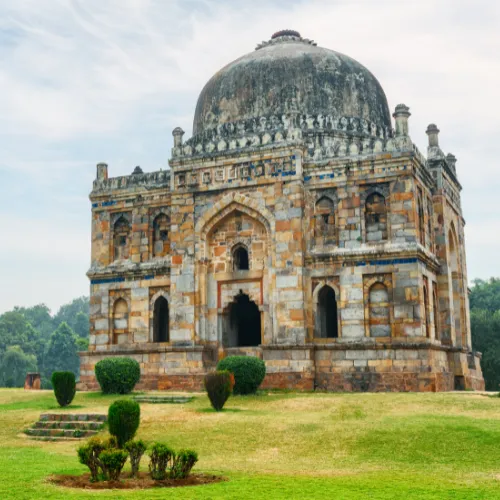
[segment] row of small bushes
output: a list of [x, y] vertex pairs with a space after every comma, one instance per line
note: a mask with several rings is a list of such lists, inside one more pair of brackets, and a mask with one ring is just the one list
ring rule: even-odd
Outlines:
[[[77, 451], [80, 462], [89, 468], [92, 481], [107, 480], [114, 481], [118, 480], [128, 458], [130, 461], [132, 478], [138, 474], [141, 460], [148, 447], [142, 440], [133, 440], [140, 425], [140, 407], [137, 402], [129, 400], [117, 400], [108, 408], [108, 425], [111, 436], [107, 441], [97, 437], [90, 438], [85, 445], [80, 447]], [[163, 443], [155, 442], [149, 449], [150, 462], [149, 467], [150, 474], [153, 479], [180, 479], [188, 477], [193, 467], [199, 459], [196, 452], [192, 450], [183, 450], [176, 452]]]
[[136, 477], [139, 471], [141, 459], [147, 450], [150, 458], [149, 467], [149, 473], [152, 479], [158, 480], [171, 479], [183, 479], [188, 477], [198, 460], [198, 454], [192, 450], [182, 450], [176, 452], [165, 444], [160, 442], [156, 442], [149, 446], [142, 440], [128, 441], [121, 449], [118, 445], [118, 440], [113, 436], [105, 440], [95, 436], [91, 438], [77, 450], [79, 461], [89, 468], [92, 483], [102, 480], [109, 481], [118, 481], [128, 458], [131, 465], [131, 477]]
[[[205, 387], [212, 405], [217, 411], [221, 410], [232, 392], [243, 395], [255, 393], [265, 377], [266, 370], [264, 362], [258, 358], [243, 356], [233, 356], [223, 359], [218, 363], [216, 372], [208, 374], [205, 378]], [[131, 392], [140, 378], [140, 367], [138, 362], [130, 358], [108, 358], [98, 362], [95, 367], [95, 374], [104, 394], [126, 394]], [[70, 372], [54, 372], [52, 376], [52, 383], [57, 401], [63, 407], [69, 405], [75, 396], [76, 386], [74, 374]]]

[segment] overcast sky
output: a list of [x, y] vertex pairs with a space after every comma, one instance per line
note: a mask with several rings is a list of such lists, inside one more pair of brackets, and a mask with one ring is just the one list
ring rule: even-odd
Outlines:
[[398, 102], [411, 106], [410, 134], [424, 154], [427, 146], [425, 128], [431, 121], [439, 125], [442, 150], [456, 154], [466, 224], [468, 279], [500, 276], [500, 130], [499, 124], [500, 58], [500, 2], [493, 0], [348, 0], [245, 0], [0, 0], [0, 313], [18, 304], [27, 306], [43, 302], [53, 309], [90, 291], [86, 275], [90, 262], [90, 204], [88, 199], [97, 161], [107, 161], [111, 177], [130, 173], [137, 164], [146, 172], [168, 167], [173, 127], [182, 126], [189, 138], [197, 97], [205, 82], [222, 66], [253, 49], [277, 30], [290, 27], [321, 45], [349, 55], [368, 67], [383, 85], [392, 111]]

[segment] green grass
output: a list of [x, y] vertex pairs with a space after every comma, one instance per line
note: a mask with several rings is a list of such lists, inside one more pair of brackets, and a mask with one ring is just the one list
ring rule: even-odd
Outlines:
[[[51, 474], [84, 472], [85, 468], [78, 462], [75, 451], [79, 443], [30, 441], [22, 435], [22, 430], [32, 424], [43, 411], [59, 411], [52, 393], [2, 389], [0, 395], [0, 499], [108, 498], [233, 499], [307, 499], [311, 498], [356, 499], [500, 499], [500, 399], [472, 393], [426, 394], [307, 394], [288, 392], [265, 392], [256, 396], [230, 398], [224, 412], [217, 413], [209, 409], [208, 399], [202, 395], [183, 405], [142, 404], [141, 425], [138, 436], [148, 441], [161, 440], [175, 448], [188, 447], [199, 451], [200, 461], [195, 469], [225, 475], [229, 481], [208, 486], [164, 490], [91, 492], [57, 488], [45, 480]], [[66, 412], [106, 412], [109, 404], [118, 397], [89, 393], [79, 393]]]

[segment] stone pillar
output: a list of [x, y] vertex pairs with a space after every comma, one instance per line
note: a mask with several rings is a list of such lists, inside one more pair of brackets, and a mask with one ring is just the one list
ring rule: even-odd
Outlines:
[[102, 162], [97, 164], [97, 174], [96, 179], [99, 180], [107, 180], [108, 178], [108, 166], [106, 163]]
[[408, 136], [409, 132], [408, 119], [411, 114], [408, 109], [411, 109], [404, 104], [398, 104], [395, 109], [393, 116], [395, 119], [395, 133], [396, 137]]
[[440, 131], [435, 124], [430, 124], [427, 128], [426, 133], [428, 136], [428, 159], [432, 159], [441, 158], [444, 156], [439, 146], [439, 133]]
[[185, 192], [183, 193], [177, 192], [172, 195], [171, 210], [171, 298], [171, 311], [170, 338], [173, 345], [193, 345], [195, 341], [195, 275], [194, 256], [195, 252], [194, 233], [194, 197], [192, 193]]

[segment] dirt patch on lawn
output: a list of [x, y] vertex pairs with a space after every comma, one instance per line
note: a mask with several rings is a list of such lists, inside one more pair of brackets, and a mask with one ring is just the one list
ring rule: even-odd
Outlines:
[[188, 478], [182, 479], [176, 479], [154, 480], [145, 472], [141, 472], [137, 478], [123, 477], [118, 481], [101, 481], [93, 483], [90, 480], [90, 473], [79, 475], [54, 475], [49, 477], [48, 481], [59, 486], [74, 488], [91, 490], [112, 489], [137, 489], [160, 488], [164, 487], [169, 488], [176, 487], [205, 485], [228, 480], [224, 477], [201, 473], [195, 474], [191, 474]]

